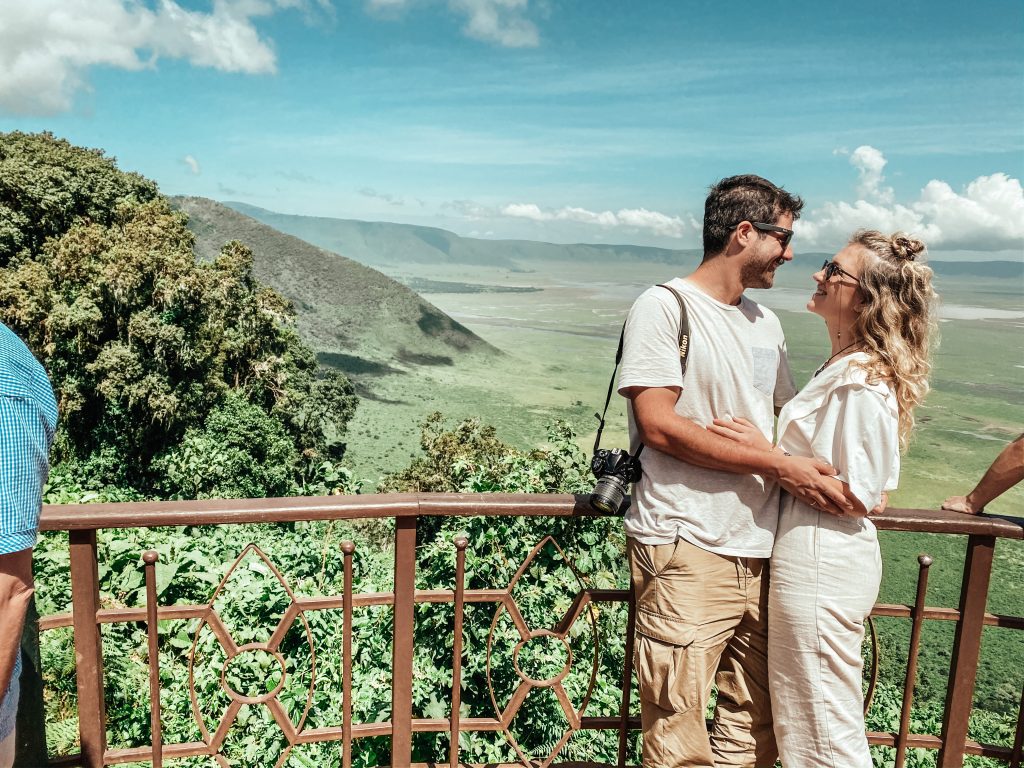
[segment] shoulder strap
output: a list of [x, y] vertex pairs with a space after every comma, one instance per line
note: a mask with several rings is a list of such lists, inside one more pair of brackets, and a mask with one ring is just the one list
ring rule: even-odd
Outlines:
[[690, 337], [690, 333], [687, 308], [684, 299], [679, 291], [667, 284], [659, 284], [659, 286], [667, 289], [673, 294], [677, 301], [680, 311], [680, 326], [678, 338], [678, 345], [681, 367], [683, 375], [685, 375]]
[[[687, 309], [683, 297], [677, 290], [666, 284], [658, 284], [658, 287], [663, 287], [670, 291], [676, 299], [680, 309], [680, 326], [678, 340], [678, 346], [682, 373], [685, 377], [690, 334]], [[605, 426], [605, 418], [614, 386], [617, 369], [622, 359], [625, 325], [624, 321], [620, 336], [613, 371], [609, 384], [604, 408], [601, 414], [594, 413], [599, 422], [594, 447], [594, 453], [598, 450], [602, 433]], [[643, 444], [641, 443], [636, 454], [638, 458], [643, 448]]]

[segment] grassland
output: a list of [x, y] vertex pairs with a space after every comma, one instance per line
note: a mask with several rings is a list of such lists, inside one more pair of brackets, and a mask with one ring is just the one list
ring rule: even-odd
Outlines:
[[[440, 410], [453, 421], [474, 416], [497, 426], [501, 438], [525, 448], [543, 441], [545, 422], [559, 417], [572, 423], [588, 451], [596, 424], [593, 414], [603, 404], [619, 329], [630, 302], [648, 285], [670, 278], [675, 271], [663, 264], [589, 265], [584, 269], [576, 262], [526, 262], [516, 271], [495, 267], [413, 265], [393, 274], [397, 279], [456, 283], [442, 292], [424, 294], [429, 301], [505, 353], [500, 359], [469, 358], [450, 366], [421, 367], [415, 371], [363, 377], [362, 386], [374, 396], [363, 401], [352, 427], [349, 454], [359, 474], [373, 481], [383, 472], [404, 466], [418, 451], [418, 422], [431, 411]], [[918, 414], [919, 427], [903, 465], [900, 489], [891, 497], [893, 506], [936, 508], [946, 496], [968, 491], [1004, 444], [1024, 430], [1022, 322], [996, 312], [999, 319], [943, 320], [930, 397]], [[885, 567], [881, 601], [912, 602], [920, 552], [934, 556], [929, 585], [929, 604], [957, 606], [965, 542], [955, 537], [893, 533], [881, 536]], [[807, 275], [789, 274], [780, 279], [781, 290], [755, 293], [754, 297], [777, 310], [786, 332], [795, 376], [801, 385], [827, 354], [820, 319], [799, 310], [810, 284]], [[1004, 712], [1017, 705], [1024, 680], [1024, 636], [1008, 630], [986, 630], [979, 681], [979, 707]], [[988, 610], [1024, 616], [1024, 543], [999, 542]], [[956, 276], [945, 299], [958, 307], [998, 308], [1003, 313], [1020, 312], [1021, 287], [1012, 282]], [[953, 628], [951, 624], [926, 624], [918, 694], [934, 700], [944, 694]], [[879, 621], [883, 642], [883, 674], [901, 686], [906, 652], [907, 622]], [[605, 445], [623, 444], [625, 416], [620, 398], [613, 397]], [[989, 507], [993, 513], [1024, 515], [1024, 488], [1017, 487]], [[470, 286], [541, 288], [530, 292], [482, 291]]]
[[[665, 265], [635, 262], [622, 266], [527, 262], [533, 272], [469, 266], [407, 267], [393, 275], [401, 280], [432, 280], [467, 286], [542, 288], [531, 292], [487, 292], [458, 287], [443, 293], [424, 293], [429, 301], [505, 353], [501, 358], [472, 357], [452, 365], [424, 366], [416, 370], [363, 376], [353, 373], [373, 399], [363, 403], [354, 423], [349, 455], [363, 476], [373, 480], [382, 472], [402, 466], [416, 448], [417, 422], [436, 409], [455, 419], [478, 417], [495, 424], [505, 439], [524, 447], [535, 444], [543, 432], [543, 421], [557, 417], [575, 424], [585, 445], [595, 428], [594, 412], [603, 402], [619, 330], [630, 302], [647, 286], [673, 276]], [[932, 507], [948, 495], [968, 490], [1002, 445], [1024, 430], [1024, 349], [1021, 342], [1022, 320], [943, 320], [931, 395], [918, 414], [919, 427], [909, 454], [905, 457], [901, 487], [891, 502], [899, 506]], [[769, 291], [752, 294], [777, 310], [786, 331], [792, 366], [799, 385], [803, 383], [827, 354], [820, 319], [797, 309], [795, 302], [807, 300], [799, 288], [784, 288], [779, 301]], [[624, 440], [624, 411], [620, 399], [613, 398], [608, 443]], [[992, 505], [992, 511], [1011, 514], [1024, 503], [1024, 489], [1018, 487]], [[972, 298], [966, 280], [958, 278], [956, 292], [961, 303]], [[1001, 305], [1013, 288], [1002, 283]], [[787, 277], [790, 284], [798, 284], [799, 278]]]

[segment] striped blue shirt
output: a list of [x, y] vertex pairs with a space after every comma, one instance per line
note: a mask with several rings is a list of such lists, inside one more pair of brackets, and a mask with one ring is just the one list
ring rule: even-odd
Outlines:
[[42, 498], [42, 488], [48, 476], [48, 456], [57, 422], [57, 405], [46, 373], [22, 341], [7, 327], [0, 323], [0, 554], [8, 554], [32, 547], [35, 543]]
[[[42, 499], [42, 491], [49, 469], [48, 455], [57, 423], [57, 407], [51, 386], [44, 370], [21, 340], [6, 325], [0, 324], [0, 555], [13, 553], [32, 547], [36, 539]], [[0, 696], [0, 741], [13, 730], [18, 701], [18, 682], [21, 669], [20, 652], [16, 657], [11, 684]]]

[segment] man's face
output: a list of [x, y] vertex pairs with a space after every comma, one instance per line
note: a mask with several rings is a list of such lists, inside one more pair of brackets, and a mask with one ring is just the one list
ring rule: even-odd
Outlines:
[[[740, 276], [743, 288], [771, 288], [774, 282], [775, 270], [780, 266], [794, 257], [791, 244], [783, 246], [782, 242], [783, 234], [768, 231], [761, 233], [755, 240], [741, 268]], [[765, 222], [789, 229], [793, 227], [793, 217], [791, 213], [782, 213], [775, 222]]]

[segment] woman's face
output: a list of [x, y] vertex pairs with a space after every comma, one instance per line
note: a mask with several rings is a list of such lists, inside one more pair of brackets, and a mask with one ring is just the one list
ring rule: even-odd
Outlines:
[[848, 245], [834, 256], [823, 268], [811, 275], [818, 286], [807, 305], [808, 310], [823, 317], [827, 322], [831, 321], [837, 324], [851, 324], [861, 309], [863, 298], [859, 288], [859, 282], [863, 259], [863, 250], [853, 245]]

